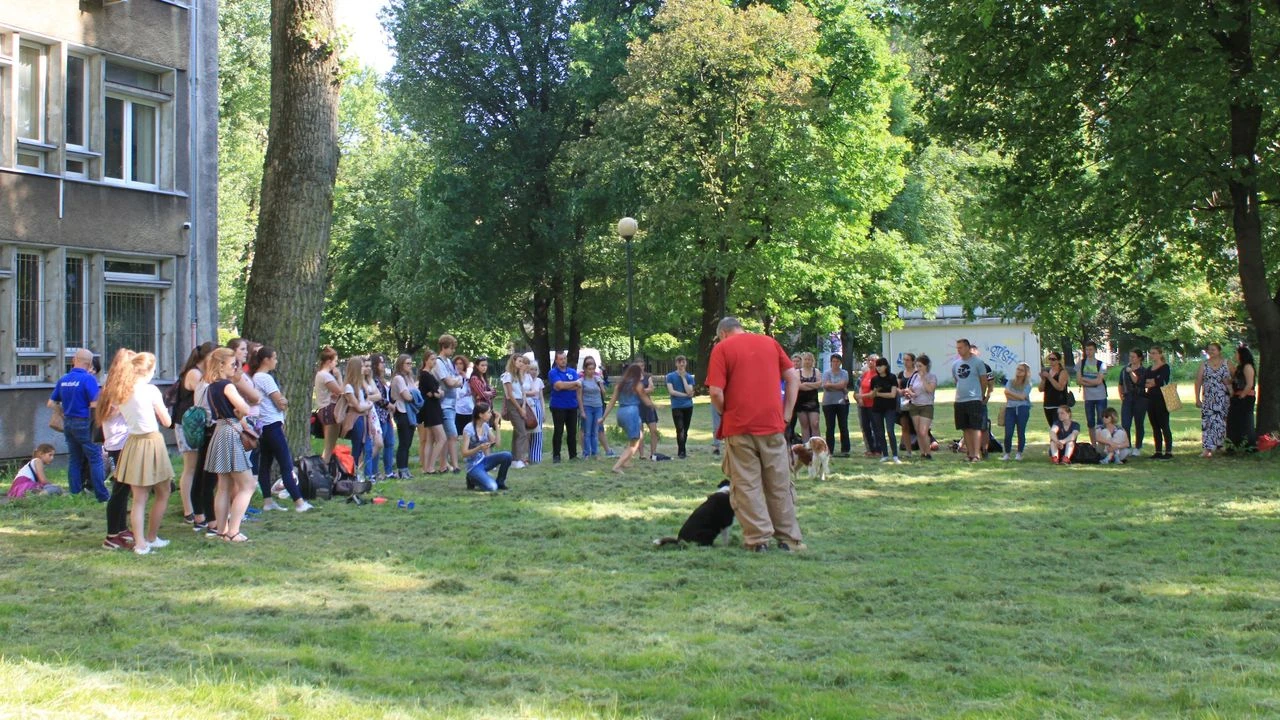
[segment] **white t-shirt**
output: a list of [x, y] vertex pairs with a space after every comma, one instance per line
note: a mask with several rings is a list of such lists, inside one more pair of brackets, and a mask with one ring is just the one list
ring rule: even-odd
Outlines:
[[156, 404], [163, 405], [163, 397], [159, 388], [147, 382], [139, 381], [135, 386], [133, 393], [120, 407], [120, 413], [124, 416], [130, 435], [138, 435], [147, 434], [160, 431], [154, 408]]
[[275, 379], [269, 372], [259, 372], [252, 377], [253, 386], [258, 390], [262, 397], [258, 407], [260, 408], [259, 417], [262, 426], [284, 421], [284, 412], [276, 406], [271, 397], [272, 393], [279, 392], [279, 387]]
[[474, 411], [474, 397], [467, 377], [462, 376], [462, 385], [456, 389], [455, 410], [458, 415], [471, 415]]
[[[107, 451], [119, 451], [123, 449], [129, 434], [129, 426], [121, 412], [116, 412], [103, 423], [103, 432], [104, 436], [103, 449]], [[182, 431], [180, 424], [176, 432], [181, 433]], [[180, 423], [180, 419], [174, 420]]]
[[328, 388], [328, 383], [336, 383], [336, 379], [332, 374], [327, 371], [318, 371], [315, 377], [314, 384], [314, 407], [317, 409], [325, 407], [336, 400]]
[[451, 359], [437, 356], [433, 370], [433, 374], [440, 382], [440, 389], [442, 393], [441, 406], [445, 409], [454, 408], [459, 388], [449, 387], [445, 382], [446, 378], [457, 377], [458, 373]]
[[392, 378], [390, 391], [393, 399], [396, 412], [403, 413], [407, 412], [406, 401], [401, 394], [412, 389], [411, 381], [402, 375], [397, 375]]
[[505, 372], [500, 376], [500, 381], [504, 386], [510, 383], [511, 389], [511, 399], [515, 400], [519, 400], [523, 399], [525, 393], [524, 386], [521, 382], [515, 382], [511, 373]]

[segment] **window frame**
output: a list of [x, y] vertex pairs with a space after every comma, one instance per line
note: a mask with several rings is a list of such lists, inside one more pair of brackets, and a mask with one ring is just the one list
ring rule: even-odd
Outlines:
[[[113, 90], [104, 93], [103, 112], [104, 140], [102, 174], [102, 182], [120, 186], [137, 188], [158, 189], [161, 169], [161, 121], [163, 109], [160, 102], [149, 98], [144, 99], [129, 93]], [[155, 182], [141, 182], [133, 178], [133, 161], [134, 105], [142, 105], [150, 108], [153, 112], [152, 129], [152, 157], [151, 170]], [[108, 175], [109, 160], [107, 146], [111, 119], [107, 110], [107, 105], [112, 99], [122, 103], [122, 120], [121, 173], [124, 177], [119, 178]]]
[[[162, 348], [161, 315], [165, 289], [149, 285], [136, 284], [125, 282], [107, 282], [102, 288], [103, 322], [103, 362], [104, 370], [108, 369], [110, 361], [119, 347], [113, 347], [109, 331], [111, 324], [109, 296], [113, 293], [125, 295], [144, 296], [151, 298], [151, 307], [150, 330], [152, 348], [145, 351], [158, 355]], [[129, 348], [135, 350], [139, 348]]]
[[89, 341], [89, 278], [91, 263], [89, 258], [83, 255], [67, 253], [64, 260], [64, 283], [69, 275], [69, 265], [73, 262], [80, 262], [79, 298], [81, 311], [79, 325], [80, 341], [78, 345], [70, 343], [70, 330], [71, 326], [68, 316], [71, 306], [69, 293], [64, 293], [63, 324], [63, 336], [64, 354], [69, 358], [79, 349], [88, 345]]
[[[45, 308], [44, 297], [47, 280], [44, 265], [45, 258], [40, 252], [27, 248], [19, 248], [14, 255], [14, 300], [13, 321], [15, 349], [18, 357], [45, 354]], [[23, 256], [35, 258], [37, 277], [34, 300], [35, 304], [37, 334], [35, 346], [21, 345], [20, 315], [23, 299], [20, 295], [21, 265]]]

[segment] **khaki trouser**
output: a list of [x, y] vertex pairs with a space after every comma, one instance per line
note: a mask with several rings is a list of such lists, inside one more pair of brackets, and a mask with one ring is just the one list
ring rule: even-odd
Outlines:
[[514, 402], [504, 402], [504, 410], [503, 417], [511, 423], [513, 436], [511, 451], [515, 460], [526, 462], [529, 458], [529, 431], [525, 423], [525, 419]]
[[782, 434], [760, 436], [740, 435], [727, 437], [724, 441], [722, 468], [731, 481], [731, 503], [743, 531], [744, 544], [749, 547], [768, 542], [772, 537], [794, 545], [802, 542], [801, 533], [796, 517], [794, 499], [794, 488], [790, 475], [788, 454], [789, 450]]

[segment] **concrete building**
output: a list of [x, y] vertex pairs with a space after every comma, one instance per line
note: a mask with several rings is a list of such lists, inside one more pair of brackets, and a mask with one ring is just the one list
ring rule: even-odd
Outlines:
[[194, 341], [214, 338], [216, 327], [217, 0], [0, 0], [0, 457], [27, 456], [36, 442], [52, 442], [62, 451], [62, 435], [48, 430], [45, 401], [76, 348], [88, 347], [106, 363], [120, 346], [157, 354], [159, 383], [173, 378]]
[[1033, 378], [1037, 377], [1041, 364], [1041, 344], [1032, 327], [1032, 320], [1012, 320], [990, 315], [982, 308], [976, 308], [973, 318], [969, 318], [959, 305], [940, 306], [929, 318], [924, 311], [899, 308], [899, 317], [904, 327], [882, 333], [882, 354], [889, 359], [893, 373], [903, 370], [902, 356], [907, 352], [930, 355], [932, 370], [942, 384], [953, 384], [952, 368], [958, 360], [955, 348], [956, 339], [965, 338], [980, 349], [981, 357], [996, 373], [1010, 378], [1019, 362], [1027, 362], [1031, 367]]

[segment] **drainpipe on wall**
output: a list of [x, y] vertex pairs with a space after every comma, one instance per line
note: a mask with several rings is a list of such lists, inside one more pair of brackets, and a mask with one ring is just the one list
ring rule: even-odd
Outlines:
[[189, 220], [184, 226], [188, 243], [188, 299], [190, 319], [190, 349], [198, 346], [198, 240], [201, 229], [199, 222], [201, 196], [199, 187], [198, 148], [200, 137], [200, 62], [199, 21], [201, 0], [192, 0], [189, 12], [188, 113], [189, 121], [188, 159], [189, 173], [189, 198], [188, 202]]

